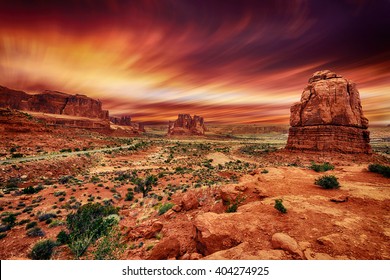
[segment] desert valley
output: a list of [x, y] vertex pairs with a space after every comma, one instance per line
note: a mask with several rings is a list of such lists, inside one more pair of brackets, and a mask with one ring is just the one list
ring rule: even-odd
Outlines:
[[194, 112], [177, 112], [177, 119], [163, 125], [146, 125], [136, 122], [129, 116], [111, 116], [101, 101], [82, 95], [73, 95], [52, 91], [32, 95], [0, 86], [0, 238], [0, 259], [176, 259], [180, 260], [217, 259], [390, 259], [390, 126], [371, 126], [364, 116], [357, 85], [332, 71], [317, 71], [309, 80], [300, 97], [298, 92], [291, 108], [290, 125], [232, 124], [215, 124]]

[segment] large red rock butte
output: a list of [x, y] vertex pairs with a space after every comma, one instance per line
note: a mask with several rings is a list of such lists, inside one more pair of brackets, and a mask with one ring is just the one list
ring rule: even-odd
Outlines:
[[107, 110], [103, 110], [101, 101], [90, 98], [84, 95], [77, 94], [75, 95], [54, 91], [49, 91], [47, 90], [39, 94], [31, 95], [24, 92], [10, 89], [0, 86], [0, 107], [15, 109], [23, 111], [39, 112], [51, 114], [65, 115], [99, 119], [108, 120], [109, 114]]
[[169, 124], [168, 131], [168, 135], [204, 135], [204, 134], [206, 130], [203, 117], [199, 116], [196, 115], [192, 118], [190, 114], [179, 114], [177, 120], [173, 122], [170, 121]]
[[328, 70], [315, 72], [309, 80], [308, 84], [303, 91], [300, 102], [296, 103], [291, 107], [290, 126], [288, 140], [286, 149], [293, 150], [323, 151], [347, 153], [371, 153], [371, 148], [369, 142], [368, 120], [364, 117], [360, 100], [360, 96], [355, 84], [349, 80]]

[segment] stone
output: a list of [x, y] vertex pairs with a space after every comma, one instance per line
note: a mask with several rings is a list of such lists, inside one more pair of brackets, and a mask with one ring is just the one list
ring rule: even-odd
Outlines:
[[203, 117], [195, 115], [194, 115], [193, 119], [190, 114], [179, 114], [177, 120], [173, 122], [169, 121], [168, 131], [168, 135], [204, 135], [206, 130]]
[[284, 233], [275, 233], [272, 237], [271, 243], [272, 242], [273, 249], [282, 249], [291, 253], [299, 255], [301, 257], [303, 257], [303, 254], [299, 247], [299, 246], [295, 239]]
[[281, 250], [259, 250], [255, 249], [253, 245], [248, 242], [244, 242], [234, 247], [229, 249], [219, 251], [205, 257], [201, 260], [260, 260], [258, 259], [265, 260], [283, 260], [288, 258], [285, 252]]
[[328, 70], [315, 72], [309, 80], [308, 84], [303, 90], [300, 102], [293, 104], [291, 110], [289, 135], [286, 149], [293, 150], [300, 150], [323, 151], [347, 153], [371, 153], [371, 148], [369, 142], [368, 120], [364, 116], [360, 100], [360, 96], [355, 84], [349, 80]]
[[150, 260], [163, 260], [175, 258], [176, 259], [181, 256], [180, 255], [180, 243], [178, 239], [174, 237], [167, 237], [163, 239], [160, 242], [155, 245], [149, 257], [147, 258]]
[[198, 208], [199, 204], [196, 194], [192, 192], [188, 192], [182, 197], [180, 205], [183, 210], [187, 211]]

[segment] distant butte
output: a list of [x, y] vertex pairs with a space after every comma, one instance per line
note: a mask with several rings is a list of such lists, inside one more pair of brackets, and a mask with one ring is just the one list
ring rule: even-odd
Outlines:
[[347, 153], [371, 153], [370, 141], [368, 127], [368, 121], [363, 114], [359, 93], [354, 83], [333, 72], [327, 70], [315, 72], [309, 80], [308, 84], [303, 91], [300, 102], [296, 103], [291, 107], [290, 126], [288, 140], [286, 149], [293, 150], [324, 151]]
[[204, 135], [206, 130], [203, 117], [199, 116], [196, 115], [192, 118], [190, 114], [179, 114], [177, 119], [173, 122], [169, 121], [168, 131], [168, 135]]

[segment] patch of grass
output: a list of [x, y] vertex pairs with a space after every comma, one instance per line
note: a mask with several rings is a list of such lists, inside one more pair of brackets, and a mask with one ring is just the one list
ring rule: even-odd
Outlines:
[[38, 241], [33, 247], [29, 255], [30, 258], [34, 260], [48, 260], [52, 257], [53, 251], [53, 249], [57, 246], [56, 242], [49, 239], [47, 240]]
[[274, 208], [278, 210], [280, 212], [284, 214], [287, 213], [287, 209], [285, 207], [282, 202], [284, 201], [281, 199], [275, 199], [275, 201]]
[[340, 187], [340, 185], [336, 176], [332, 175], [325, 175], [315, 180], [315, 184], [325, 189], [336, 189]]
[[325, 172], [329, 170], [334, 170], [334, 165], [333, 165], [328, 162], [326, 162], [322, 164], [317, 164], [314, 162], [312, 162], [310, 168], [311, 169], [317, 172]]
[[158, 211], [158, 215], [162, 215], [164, 214], [174, 206], [174, 204], [172, 203], [166, 203], [164, 204], [160, 207]]
[[226, 213], [232, 213], [237, 212], [238, 207], [245, 199], [245, 197], [237, 196], [234, 202], [229, 201], [227, 202], [227, 206]]
[[93, 251], [94, 259], [97, 260], [114, 260], [119, 259], [120, 254], [124, 252], [126, 245], [121, 242], [122, 238], [120, 231], [117, 226], [112, 228], [111, 228], [107, 235], [106, 235], [99, 239], [97, 246], [94, 252]]
[[37, 226], [37, 222], [33, 221], [34, 222], [28, 222], [30, 223], [26, 224], [26, 228], [25, 226], [26, 230], [27, 230], [36, 226]]
[[368, 170], [371, 172], [377, 173], [382, 175], [387, 178], [390, 178], [390, 166], [387, 166], [379, 164], [371, 164], [368, 166]]
[[24, 194], [33, 194], [37, 193], [45, 188], [41, 185], [38, 185], [38, 186], [34, 188], [33, 186], [30, 186], [23, 189], [22, 192]]

